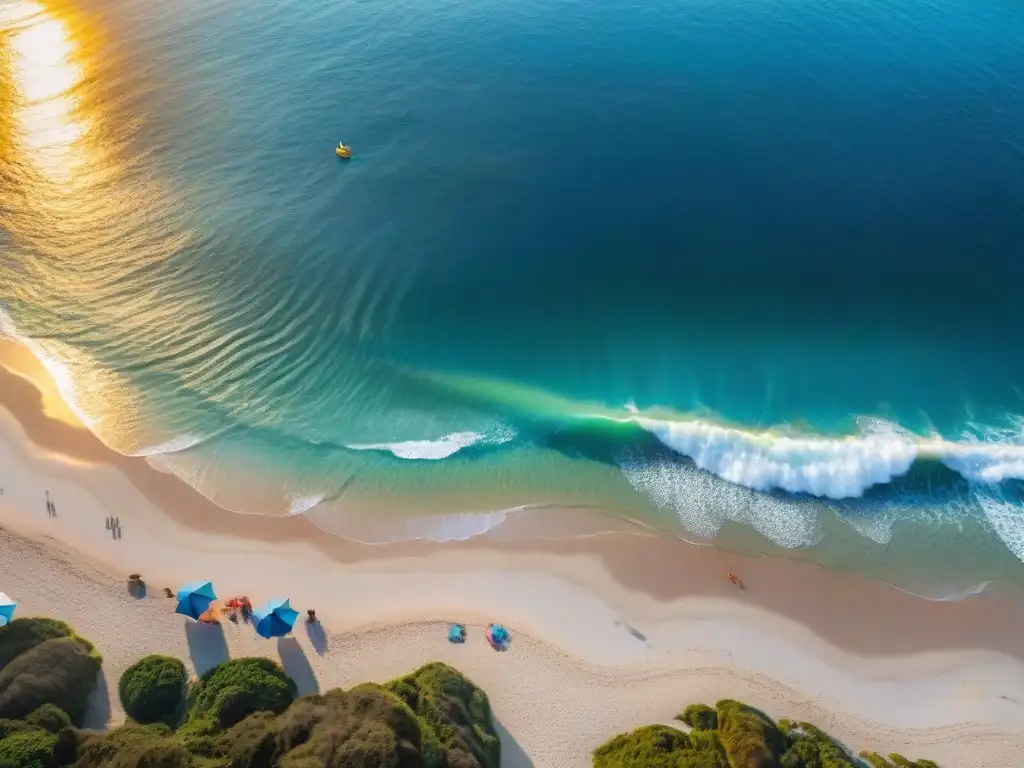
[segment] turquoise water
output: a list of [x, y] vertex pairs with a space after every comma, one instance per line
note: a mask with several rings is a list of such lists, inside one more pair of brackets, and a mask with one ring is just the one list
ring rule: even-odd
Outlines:
[[[153, 4], [127, 0], [7, 0], [0, 8], [0, 249], [0, 329], [30, 345], [45, 360], [86, 422], [111, 446], [176, 474], [228, 509], [265, 514], [306, 514], [327, 531], [378, 541], [415, 536], [465, 539], [532, 508], [540, 524], [561, 505], [589, 506], [684, 536], [868, 570], [905, 584], [968, 588], [987, 580], [1015, 581], [1024, 555], [1024, 365], [1019, 301], [1024, 237], [1024, 12], [1004, 2], [648, 3], [432, 2], [409, 4], [292, 0], [258, 10], [235, 0]], [[339, 138], [356, 149], [349, 163], [332, 155]]]

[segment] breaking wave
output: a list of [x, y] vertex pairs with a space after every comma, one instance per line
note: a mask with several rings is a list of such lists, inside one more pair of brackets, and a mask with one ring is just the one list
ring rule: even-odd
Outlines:
[[832, 438], [755, 433], [702, 421], [662, 421], [636, 416], [634, 420], [669, 448], [692, 459], [697, 466], [735, 484], [757, 491], [783, 490], [791, 493], [838, 499], [860, 497], [871, 486], [886, 483], [908, 471], [918, 455], [918, 446], [910, 437], [894, 426], [877, 421], [871, 430], [860, 435]]
[[516, 432], [510, 428], [504, 427], [487, 434], [468, 431], [451, 433], [432, 440], [410, 440], [386, 443], [346, 444], [346, 448], [359, 451], [375, 451], [388, 452], [398, 458], [410, 460], [439, 460], [447, 458], [464, 449], [476, 445], [496, 445], [508, 442], [515, 438]]

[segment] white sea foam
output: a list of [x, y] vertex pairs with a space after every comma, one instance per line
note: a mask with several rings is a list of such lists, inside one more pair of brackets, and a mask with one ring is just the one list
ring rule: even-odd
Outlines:
[[164, 442], [132, 452], [132, 456], [147, 457], [182, 452], [201, 444], [221, 434], [227, 429], [207, 435], [199, 435], [188, 433], [170, 439]]
[[991, 527], [1011, 552], [1020, 560], [1024, 562], [1024, 509], [1019, 502], [1007, 499], [989, 489], [978, 489], [976, 493], [976, 499], [984, 515]]
[[1015, 416], [1011, 420], [1012, 426], [1003, 428], [972, 424], [969, 430], [964, 432], [959, 442], [933, 441], [930, 448], [944, 464], [968, 479], [980, 483], [997, 483], [1011, 479], [1024, 479], [1024, 419]]
[[103, 419], [90, 414], [80, 405], [75, 377], [68, 365], [54, 355], [41, 343], [21, 333], [13, 319], [4, 309], [0, 307], [0, 336], [6, 336], [29, 350], [43, 366], [53, 380], [62, 399], [75, 416], [84, 424], [93, 430], [101, 424]]
[[323, 494], [314, 494], [303, 496], [296, 496], [290, 499], [287, 514], [288, 516], [299, 515], [304, 513], [318, 505], [325, 498]]
[[456, 512], [410, 517], [378, 516], [368, 519], [363, 515], [349, 516], [337, 503], [327, 503], [316, 506], [305, 514], [307, 520], [325, 532], [365, 544], [380, 545], [398, 541], [423, 540], [442, 542], [463, 541], [485, 534], [503, 524], [518, 508], [481, 512]]
[[446, 458], [469, 446], [481, 444], [498, 444], [510, 441], [517, 433], [509, 427], [502, 427], [486, 433], [468, 431], [451, 433], [432, 440], [415, 440], [380, 443], [361, 443], [347, 444], [346, 447], [353, 450], [387, 451], [399, 458], [413, 460], [438, 460]]
[[892, 538], [892, 529], [898, 517], [898, 512], [894, 509], [871, 510], [869, 515], [854, 515], [841, 511], [837, 511], [838, 516], [863, 536], [879, 544], [888, 544]]
[[747, 524], [780, 546], [790, 548], [815, 545], [822, 537], [818, 504], [754, 491], [722, 480], [714, 475], [692, 466], [668, 461], [655, 461], [633, 454], [626, 454], [619, 463], [632, 487], [649, 497], [657, 506], [675, 513], [688, 531], [702, 537], [713, 537], [727, 520]]
[[889, 586], [903, 593], [934, 602], [957, 602], [980, 595], [987, 591], [995, 582], [987, 580], [976, 585], [944, 594], [938, 595], [932, 595], [924, 594], [906, 589], [890, 584]]
[[836, 499], [859, 497], [871, 486], [887, 482], [907, 472], [919, 453], [915, 441], [895, 427], [877, 421], [860, 435], [832, 438], [812, 436], [797, 437], [767, 432], [752, 432], [700, 420], [672, 421], [635, 416], [631, 419], [655, 436], [667, 447], [692, 459], [697, 466], [733, 483], [758, 491], [780, 490]]

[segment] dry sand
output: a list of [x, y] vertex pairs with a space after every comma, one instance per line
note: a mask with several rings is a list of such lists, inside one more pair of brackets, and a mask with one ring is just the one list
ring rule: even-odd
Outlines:
[[[933, 758], [949, 768], [1011, 768], [1024, 746], [1024, 610], [1012, 596], [982, 596], [955, 603], [929, 602], [872, 582], [802, 564], [745, 558], [657, 536], [615, 534], [557, 541], [480, 539], [458, 544], [360, 545], [325, 535], [301, 517], [273, 519], [234, 515], [211, 504], [175, 478], [108, 450], [65, 411], [35, 362], [9, 345], [0, 344], [0, 360], [35, 383], [0, 369], [0, 588], [19, 601], [18, 616], [46, 615], [68, 620], [103, 652], [105, 679], [91, 717], [96, 728], [122, 719], [115, 684], [123, 668], [149, 652], [176, 654], [198, 672], [229, 656], [266, 655], [279, 658], [304, 692], [390, 678], [436, 658], [454, 664], [488, 692], [500, 725], [506, 766], [587, 766], [590, 750], [612, 735], [643, 723], [666, 722], [688, 703], [733, 696], [774, 714], [816, 722], [852, 747]], [[173, 613], [173, 603], [158, 593], [194, 578], [212, 578], [220, 595], [247, 594], [255, 601], [288, 594], [297, 609], [316, 608], [326, 633], [321, 637], [298, 628], [293, 639], [265, 642], [244, 625], [198, 626]], [[495, 653], [483, 642], [483, 626], [492, 619], [505, 623], [515, 636], [508, 653]], [[464, 647], [447, 644], [444, 621], [469, 623], [470, 639]], [[128, 596], [125, 575], [141, 572], [150, 586], [149, 599]], [[107, 515], [119, 516], [124, 538], [115, 541], [103, 523]], [[723, 578], [727, 571], [741, 573], [748, 588], [740, 591]], [[45, 504], [47, 490], [58, 514], [49, 517]]]

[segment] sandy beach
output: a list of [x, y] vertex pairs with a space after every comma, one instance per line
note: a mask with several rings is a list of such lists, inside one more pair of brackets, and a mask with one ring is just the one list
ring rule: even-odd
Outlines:
[[[372, 547], [329, 536], [301, 517], [267, 518], [237, 515], [213, 505], [185, 484], [137, 459], [114, 454], [77, 422], [38, 363], [25, 350], [5, 342], [0, 347], [0, 436], [0, 588], [19, 601], [18, 616], [46, 615], [68, 620], [104, 654], [104, 684], [97, 693], [91, 724], [97, 728], [124, 719], [116, 695], [116, 680], [127, 666], [146, 653], [172, 653], [198, 672], [230, 656], [265, 655], [280, 659], [303, 693], [393, 677], [435, 658], [453, 664], [486, 690], [501, 728], [505, 766], [588, 766], [590, 750], [611, 736], [641, 724], [667, 722], [688, 703], [731, 697], [747, 701], [774, 716], [814, 721], [855, 750], [896, 751], [962, 768], [1003, 768], [1014, 764], [1024, 744], [1024, 606], [1014, 595], [992, 594], [949, 603], [922, 600], [874, 582], [800, 563], [743, 557], [640, 532], [554, 539], [486, 537], [444, 545], [424, 541]], [[212, 579], [220, 595], [247, 594], [255, 601], [286, 594], [299, 611], [315, 607], [326, 631], [324, 638], [298, 628], [293, 639], [265, 642], [248, 628], [224, 621], [219, 628], [190, 624], [161, 593], [194, 578]], [[502, 621], [514, 634], [508, 653], [495, 653], [482, 639], [489, 621]], [[453, 619], [470, 625], [470, 641], [462, 647], [446, 643], [445, 623]], [[142, 573], [151, 590], [147, 599], [129, 597], [124, 578], [132, 571]], [[115, 541], [103, 523], [108, 515], [119, 517], [124, 537]], [[724, 577], [730, 571], [743, 576], [742, 591]], [[56, 516], [46, 514], [46, 497], [55, 504]]]

